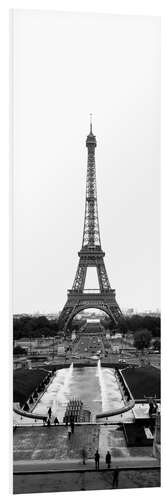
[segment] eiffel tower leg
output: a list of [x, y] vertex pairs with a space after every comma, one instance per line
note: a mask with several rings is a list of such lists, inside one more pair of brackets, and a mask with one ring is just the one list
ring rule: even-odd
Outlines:
[[[75, 300], [73, 300], [73, 292], [71, 297], [68, 297], [67, 301], [61, 313], [59, 318], [60, 328], [64, 330], [64, 332], [66, 331], [68, 326], [70, 322], [77, 313], [78, 311], [78, 306], [79, 302], [78, 298], [75, 297]], [[77, 295], [78, 297], [78, 294]]]
[[123, 318], [123, 315], [118, 305], [115, 300], [115, 304], [111, 305], [111, 306], [107, 304], [106, 307], [106, 311], [109, 315], [112, 320], [114, 321], [115, 325], [116, 326], [117, 326], [120, 319], [121, 318]]
[[69, 324], [73, 317], [74, 317], [76, 309], [76, 306], [74, 306], [71, 310], [69, 314], [68, 313], [68, 318], [66, 320], [64, 324], [64, 331], [66, 331]]
[[76, 275], [74, 281], [72, 288], [74, 290], [83, 290], [84, 288], [85, 281], [86, 277], [87, 268], [80, 258], [79, 263], [77, 269]]
[[69, 307], [68, 304], [68, 300], [64, 307], [59, 318], [60, 328], [65, 331], [66, 330], [72, 316], [75, 309], [75, 305], [74, 307]]
[[97, 270], [99, 285], [101, 291], [104, 290], [108, 290], [110, 289], [110, 285], [106, 270], [103, 258], [101, 258], [99, 263], [97, 265]]

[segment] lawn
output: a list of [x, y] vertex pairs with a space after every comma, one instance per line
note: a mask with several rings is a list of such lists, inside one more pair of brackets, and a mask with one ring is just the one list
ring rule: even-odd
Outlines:
[[31, 369], [33, 370], [25, 369], [19, 369], [14, 371], [13, 380], [13, 401], [16, 402], [24, 403], [35, 389], [46, 376], [47, 374], [46, 372], [40, 369]]
[[160, 373], [159, 369], [151, 366], [146, 367], [142, 367], [128, 368], [124, 369], [122, 373], [125, 379], [134, 398], [135, 399], [143, 399], [144, 396], [149, 397], [154, 397], [156, 393], [156, 398], [160, 399]]

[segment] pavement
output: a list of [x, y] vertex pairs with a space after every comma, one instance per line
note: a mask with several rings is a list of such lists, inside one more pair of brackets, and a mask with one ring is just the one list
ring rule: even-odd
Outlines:
[[[53, 460], [32, 460], [26, 460], [18, 461], [14, 463], [14, 473], [19, 473], [38, 472], [47, 471], [49, 474], [53, 471], [65, 472], [70, 471], [91, 471], [95, 469], [95, 463], [93, 459], [86, 460], [86, 464], [84, 466], [81, 460], [72, 459], [67, 461]], [[138, 469], [159, 468], [160, 466], [159, 462], [156, 458], [152, 457], [134, 457], [121, 458], [117, 457], [118, 458], [112, 459], [111, 468], [119, 467], [121, 469]], [[100, 462], [100, 470], [107, 470], [105, 462]]]
[[[23, 471], [60, 470], [83, 470], [83, 468], [94, 469], [94, 455], [97, 448], [99, 449], [100, 457], [100, 465], [103, 470], [106, 466], [105, 459], [107, 449], [111, 450], [112, 465], [126, 468], [151, 467], [155, 467], [159, 466], [159, 462], [152, 455], [152, 447], [135, 447], [127, 448], [123, 431], [121, 426], [114, 425], [110, 426], [90, 425], [78, 426], [76, 425], [74, 434], [68, 440], [67, 429], [65, 426], [58, 426], [50, 428], [44, 427], [32, 427], [27, 429], [18, 427], [14, 433], [13, 437], [14, 455], [14, 471]], [[82, 449], [85, 448], [87, 457], [85, 467], [82, 463]]]

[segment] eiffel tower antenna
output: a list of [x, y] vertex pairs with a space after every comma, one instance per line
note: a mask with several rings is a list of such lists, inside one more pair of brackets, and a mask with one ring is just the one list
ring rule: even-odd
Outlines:
[[92, 113], [90, 113], [90, 134], [92, 134]]
[[[115, 325], [117, 325], [118, 321], [123, 315], [116, 301], [115, 294], [115, 290], [111, 288], [104, 261], [105, 254], [101, 247], [100, 230], [99, 225], [97, 197], [96, 178], [95, 153], [95, 149], [97, 145], [96, 138], [92, 131], [92, 113], [90, 116], [90, 131], [86, 141], [86, 146], [88, 150], [87, 172], [86, 183], [86, 189], [85, 212], [83, 233], [82, 246], [81, 250], [78, 253], [79, 261], [72, 289], [68, 291], [67, 301], [59, 317], [61, 327], [66, 331], [67, 328], [75, 315], [81, 311], [88, 308], [97, 308], [107, 313]], [[97, 272], [99, 288], [98, 290], [88, 290], [85, 292], [85, 285], [86, 275], [88, 267], [95, 267]]]

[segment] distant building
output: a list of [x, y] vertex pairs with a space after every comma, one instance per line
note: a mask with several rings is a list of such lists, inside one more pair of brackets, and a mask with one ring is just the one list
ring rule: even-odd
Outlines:
[[17, 356], [19, 357], [14, 357], [13, 362], [13, 368], [14, 370], [23, 368], [30, 369], [31, 369], [31, 361], [29, 360], [24, 356], [25, 357]]
[[58, 317], [60, 313], [59, 314], [55, 314], [51, 313], [53, 314], [47, 314], [45, 315], [48, 320], [54, 320], [58, 319]]
[[134, 308], [129, 308], [126, 310], [126, 314], [129, 315], [133, 315], [134, 313]]
[[58, 345], [57, 348], [57, 354], [60, 355], [64, 355], [65, 353], [65, 349], [63, 345]]
[[146, 315], [150, 316], [155, 317], [160, 317], [160, 313], [161, 314], [159, 310], [154, 311], [148, 310], [146, 310], [144, 311], [136, 313], [140, 316], [148, 316]]

